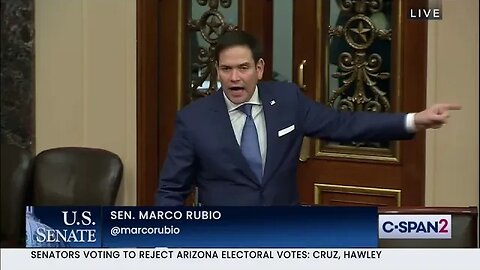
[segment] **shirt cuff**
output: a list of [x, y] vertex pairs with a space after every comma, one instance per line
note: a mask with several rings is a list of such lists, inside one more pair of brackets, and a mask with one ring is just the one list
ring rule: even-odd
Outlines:
[[415, 113], [408, 113], [405, 118], [405, 127], [407, 132], [411, 133], [415, 133], [417, 130], [414, 119]]

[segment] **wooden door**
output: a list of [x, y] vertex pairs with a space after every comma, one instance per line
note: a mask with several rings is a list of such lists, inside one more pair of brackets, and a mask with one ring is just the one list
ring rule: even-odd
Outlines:
[[[415, 5], [421, 6], [427, 1], [334, 1], [308, 0], [294, 2], [294, 62], [298, 69], [294, 76], [306, 95], [338, 110], [352, 111], [403, 112], [414, 112], [422, 110], [425, 105], [426, 80], [427, 32], [426, 22], [406, 20], [407, 10]], [[370, 205], [389, 206], [424, 205], [425, 157], [425, 137], [423, 132], [416, 135], [415, 140], [398, 142], [354, 142], [342, 144], [317, 140], [305, 139], [302, 147], [298, 175], [298, 185], [300, 190], [302, 203], [309, 204], [336, 205]]]
[[[157, 0], [137, 0], [137, 142], [137, 205], [152, 205], [161, 167], [166, 156], [168, 144], [174, 131], [174, 121], [176, 112], [192, 100], [212, 91], [216, 84], [215, 75], [211, 76], [209, 87], [200, 91], [191, 85], [199, 85], [192, 76], [191, 58], [196, 56], [190, 38], [192, 32], [200, 32], [213, 39], [219, 32], [219, 27], [225, 27], [220, 31], [236, 28], [248, 31], [263, 43], [266, 63], [265, 79], [272, 79], [273, 20], [274, 0], [248, 0], [226, 1], [199, 0], [185, 1]], [[424, 197], [424, 134], [420, 133], [413, 141], [403, 142], [384, 149], [350, 149], [346, 145], [341, 152], [338, 146], [316, 140], [306, 141], [302, 151], [303, 162], [299, 162], [298, 181], [302, 204], [326, 204], [423, 205]], [[392, 30], [391, 53], [392, 63], [390, 73], [392, 86], [395, 91], [389, 92], [390, 111], [417, 111], [425, 107], [426, 55], [426, 23], [417, 21], [407, 21], [403, 16], [408, 5], [426, 1], [396, 0], [392, 6]], [[294, 82], [303, 79], [305, 94], [321, 102], [329, 101], [323, 89], [328, 89], [327, 56], [329, 7], [338, 1], [316, 0], [293, 0], [293, 49], [292, 70]], [[235, 24], [227, 22], [221, 13], [236, 4], [238, 18]], [[195, 19], [190, 13], [192, 3], [203, 5], [205, 12]], [[198, 63], [206, 72], [198, 74], [208, 75], [210, 62]], [[356, 1], [375, 4], [383, 1]], [[299, 70], [304, 72], [299, 77]]]

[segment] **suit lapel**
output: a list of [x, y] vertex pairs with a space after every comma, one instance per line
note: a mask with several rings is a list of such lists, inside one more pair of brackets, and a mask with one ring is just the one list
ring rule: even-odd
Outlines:
[[260, 98], [262, 103], [265, 118], [267, 137], [267, 151], [266, 162], [264, 170], [264, 174], [262, 183], [264, 184], [269, 181], [273, 172], [274, 172], [278, 165], [281, 160], [281, 146], [278, 141], [277, 131], [281, 128], [278, 119], [280, 103], [278, 105], [270, 88], [269, 90], [265, 85], [260, 84], [258, 85]]
[[[214, 125], [220, 127], [227, 127], [225, 128], [217, 128], [216, 134], [218, 134], [218, 138], [213, 138], [218, 141], [218, 143], [223, 145], [227, 147], [233, 155], [231, 157], [233, 164], [240, 167], [245, 176], [252, 180], [254, 183], [259, 184], [254, 174], [249, 167], [247, 162], [243, 155], [239, 146], [236, 140], [235, 136], [223, 95], [223, 92], [220, 88], [214, 95], [214, 103], [212, 107], [212, 120]], [[218, 162], [226, 162], [222, 160]]]

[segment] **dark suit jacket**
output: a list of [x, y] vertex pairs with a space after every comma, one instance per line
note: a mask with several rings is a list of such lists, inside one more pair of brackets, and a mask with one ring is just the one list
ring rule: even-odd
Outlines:
[[[259, 97], [262, 103], [265, 117], [267, 137], [267, 153], [263, 179], [261, 185], [255, 178], [240, 150], [229, 117], [222, 90], [212, 95], [192, 103], [180, 111], [177, 116], [176, 128], [160, 178], [159, 188], [156, 197], [157, 205], [166, 206], [182, 205], [193, 184], [197, 184], [199, 202], [203, 205], [229, 206], [280, 205], [293, 205], [298, 203], [298, 194], [296, 180], [296, 171], [303, 135], [337, 141], [379, 141], [410, 138], [414, 136], [405, 131], [405, 114], [354, 113], [338, 112], [313, 101], [304, 96], [295, 84], [276, 82], [258, 84]], [[294, 130], [279, 137], [279, 132], [293, 126]]]

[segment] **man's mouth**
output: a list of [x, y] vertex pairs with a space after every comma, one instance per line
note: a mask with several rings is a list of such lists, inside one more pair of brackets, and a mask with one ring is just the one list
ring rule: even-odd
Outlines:
[[244, 90], [244, 87], [240, 86], [233, 86], [235, 87], [230, 87], [230, 90], [236, 91], [239, 90]]

